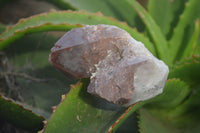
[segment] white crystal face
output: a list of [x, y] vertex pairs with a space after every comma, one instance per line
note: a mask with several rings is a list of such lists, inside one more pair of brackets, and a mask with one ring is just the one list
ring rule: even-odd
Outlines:
[[150, 58], [145, 62], [136, 68], [136, 71], [134, 75], [134, 85], [135, 89], [134, 91], [135, 95], [132, 98], [129, 103], [124, 106], [128, 106], [133, 104], [137, 102], [146, 100], [156, 96], [157, 95], [162, 93], [163, 91], [164, 86], [167, 79], [168, 73], [169, 72], [168, 68], [164, 63], [164, 62], [152, 57], [153, 58]]

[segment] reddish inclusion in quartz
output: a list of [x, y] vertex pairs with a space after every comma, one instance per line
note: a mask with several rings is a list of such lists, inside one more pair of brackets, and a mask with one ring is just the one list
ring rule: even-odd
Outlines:
[[77, 78], [88, 77], [92, 76], [91, 75], [95, 70], [96, 69], [94, 65], [97, 64], [107, 56], [109, 50], [118, 52], [120, 48], [116, 46], [121, 44], [112, 45], [114, 44], [112, 43], [117, 43], [112, 39], [117, 39], [127, 33], [123, 30], [113, 29], [113, 33], [111, 33], [111, 30], [107, 27], [102, 26], [104, 25], [98, 25], [97, 28], [93, 27], [87, 28], [86, 26], [83, 30], [83, 28], [77, 28], [73, 29], [69, 32], [68, 32], [59, 40], [58, 41], [52, 49], [52, 53], [50, 55], [50, 62], [57, 68], [63, 71], [72, 75]]

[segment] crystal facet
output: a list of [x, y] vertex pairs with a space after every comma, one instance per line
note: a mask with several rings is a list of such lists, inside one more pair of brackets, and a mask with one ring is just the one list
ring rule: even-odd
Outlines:
[[145, 47], [142, 43], [135, 40], [125, 31], [115, 26], [105, 25], [88, 25], [82, 28], [77, 28], [73, 29], [65, 34], [55, 45], [51, 50], [50, 58], [49, 59], [52, 65], [53, 65], [60, 70], [77, 78], [90, 77], [90, 83], [88, 87], [88, 92], [104, 99], [115, 104], [126, 106], [151, 98], [161, 93], [162, 93], [169, 71], [168, 67], [163, 61], [159, 60], [152, 55]]

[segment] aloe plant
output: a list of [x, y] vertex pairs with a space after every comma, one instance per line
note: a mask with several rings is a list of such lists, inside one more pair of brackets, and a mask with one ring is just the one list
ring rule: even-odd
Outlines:
[[[25, 19], [21, 19], [17, 24], [6, 28], [2, 24], [0, 31], [3, 31], [0, 37], [0, 50], [4, 52], [8, 62], [12, 65], [12, 68], [1, 65], [0, 72], [2, 80], [3, 95], [0, 99], [0, 118], [9, 122], [15, 126], [23, 128], [27, 130], [34, 131], [42, 129], [42, 121], [46, 119], [42, 132], [48, 133], [61, 132], [122, 132], [123, 123], [127, 121], [136, 110], [138, 123], [127, 128], [131, 130], [133, 128], [142, 133], [160, 132], [165, 133], [171, 132], [176, 133], [183, 132], [192, 133], [199, 132], [200, 116], [199, 112], [200, 88], [199, 80], [200, 76], [200, 34], [200, 0], [164, 0], [160, 1], [154, 0], [149, 0], [145, 7], [138, 2], [134, 0], [84, 0], [80, 1], [66, 0], [48, 0], [62, 9], [72, 9], [65, 11], [52, 11], [47, 13], [35, 15]], [[86, 92], [87, 85], [89, 81], [85, 79], [78, 81], [71, 80], [55, 70], [48, 62], [48, 56], [50, 49], [59, 37], [52, 34], [43, 32], [52, 31], [68, 31], [74, 28], [81, 27], [85, 25], [95, 25], [98, 24], [107, 24], [117, 26], [129, 32], [132, 37], [141, 42], [151, 51], [153, 55], [164, 61], [169, 66], [170, 70], [168, 79], [162, 94], [148, 100], [139, 102], [127, 108], [120, 107], [106, 102], [96, 97], [92, 96]], [[15, 79], [14, 81], [18, 83], [17, 88], [22, 88], [17, 91], [17, 95], [22, 97], [21, 102], [17, 102], [13, 100], [8, 100], [4, 97], [14, 98], [19, 100], [20, 97], [9, 96], [6, 90], [10, 89], [6, 77]], [[9, 116], [6, 112], [10, 109]], [[1, 61], [5, 60], [5, 58], [1, 58]], [[32, 121], [28, 124], [27, 120]], [[14, 88], [12, 91], [16, 93]]]

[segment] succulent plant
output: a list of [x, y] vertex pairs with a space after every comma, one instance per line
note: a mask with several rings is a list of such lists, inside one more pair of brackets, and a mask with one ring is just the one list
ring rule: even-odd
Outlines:
[[[0, 36], [0, 72], [1, 83], [0, 94], [0, 120], [8, 122], [15, 126], [31, 132], [35, 132], [39, 130], [46, 133], [53, 132], [84, 132], [131, 132], [135, 131], [143, 133], [159, 132], [163, 133], [167, 132], [177, 133], [181, 132], [192, 133], [199, 132], [200, 116], [199, 112], [200, 102], [200, 86], [199, 82], [200, 74], [199, 67], [200, 69], [200, 19], [200, 0], [149, 0], [142, 4], [135, 0], [84, 0], [80, 1], [70, 0], [45, 0], [56, 5], [61, 11], [51, 11], [46, 13], [35, 15], [25, 19], [22, 19], [14, 25], [7, 27], [3, 25], [0, 26], [1, 35]], [[54, 32], [46, 32], [49, 31], [62, 31], [66, 32], [74, 28], [79, 28], [88, 25], [97, 25], [99, 24], [114, 25], [126, 31], [136, 40], [142, 42], [149, 51], [155, 56], [169, 66], [169, 75], [163, 93], [153, 98], [138, 102], [126, 108], [108, 102], [87, 93], [87, 87], [90, 81], [84, 78], [79, 81], [66, 77], [61, 73], [55, 70], [48, 61], [50, 49], [61, 36]]]

